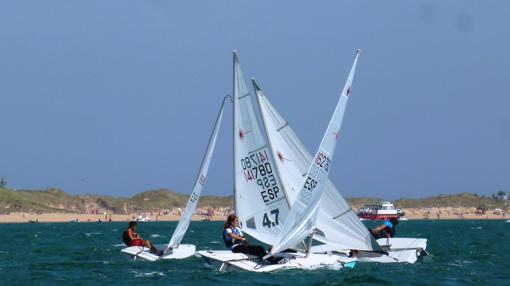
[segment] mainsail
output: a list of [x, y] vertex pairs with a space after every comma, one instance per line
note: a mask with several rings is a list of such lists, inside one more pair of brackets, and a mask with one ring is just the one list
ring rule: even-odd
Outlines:
[[218, 133], [220, 126], [224, 108], [225, 102], [228, 97], [227, 95], [223, 100], [215, 122], [215, 124], [208, 143], [207, 148], [201, 163], [199, 171], [196, 178], [194, 187], [185, 209], [182, 214], [181, 218], [170, 240], [166, 250], [177, 247], [181, 242], [189, 226], [193, 214], [197, 206], [202, 189], [205, 182], [208, 170], [215, 146]]
[[251, 101], [251, 97], [240, 67], [237, 54], [234, 50], [233, 71], [233, 102], [234, 114], [233, 118], [234, 172], [234, 188], [236, 213], [239, 219], [241, 228], [247, 233], [259, 240], [266, 243], [271, 243], [279, 232], [280, 228], [288, 214], [289, 208], [277, 173], [272, 155], [260, 130]]
[[[288, 124], [267, 99], [254, 81], [254, 84], [263, 120], [274, 157], [278, 159], [276, 163], [287, 197], [293, 205], [286, 223], [271, 253], [276, 253], [288, 247], [295, 245], [308, 236], [314, 227], [314, 238], [342, 249], [380, 250], [379, 246], [372, 238], [365, 227], [359, 220], [328, 178], [329, 168], [339, 134], [347, 101], [351, 91], [352, 82], [359, 54], [358, 50], [356, 57], [336, 108], [333, 116], [311, 167], [310, 162], [312, 158]], [[297, 190], [301, 190], [298, 194]]]

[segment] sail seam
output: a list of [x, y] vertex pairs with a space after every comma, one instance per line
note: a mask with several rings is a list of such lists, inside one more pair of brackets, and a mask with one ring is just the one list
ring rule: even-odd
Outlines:
[[249, 152], [248, 153], [248, 154], [252, 154], [257, 152], [267, 147], [265, 146], [267, 145], [263, 145], [263, 146], [257, 149], [253, 150]]
[[269, 206], [273, 205], [273, 204], [278, 202], [286, 198], [284, 197], [282, 197], [276, 200], [274, 200], [267, 204], [267, 206]]

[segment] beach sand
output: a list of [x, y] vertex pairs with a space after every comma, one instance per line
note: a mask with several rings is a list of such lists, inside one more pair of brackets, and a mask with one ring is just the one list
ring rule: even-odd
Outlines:
[[[41, 214], [21, 212], [20, 213], [0, 214], [0, 223], [18, 223], [41, 222], [69, 222], [73, 221], [80, 222], [108, 222], [111, 216], [111, 221], [116, 222], [125, 222], [135, 220], [138, 214], [111, 214], [90, 214], [68, 213], [43, 213]], [[510, 214], [497, 214], [492, 210], [488, 210], [485, 214], [477, 213], [476, 208], [461, 208], [447, 207], [445, 208], [421, 208], [401, 209], [406, 213], [405, 217], [410, 220], [451, 220], [474, 219], [510, 219]], [[168, 215], [150, 215], [150, 221], [178, 221], [181, 217], [172, 213]], [[226, 216], [213, 216], [210, 221], [225, 221]], [[194, 215], [192, 218], [193, 221], [202, 221], [202, 215]]]
[[506, 214], [502, 212], [498, 213], [493, 210], [487, 210], [484, 214], [477, 212], [476, 208], [462, 208], [446, 207], [444, 208], [418, 208], [402, 209], [406, 214], [405, 216], [410, 220], [423, 219], [438, 220], [436, 219], [444, 220], [473, 219], [508, 219], [510, 216], [509, 212]]

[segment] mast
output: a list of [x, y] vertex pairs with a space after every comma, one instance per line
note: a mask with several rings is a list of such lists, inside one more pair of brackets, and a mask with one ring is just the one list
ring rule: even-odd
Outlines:
[[216, 141], [220, 125], [222, 119], [225, 102], [228, 96], [224, 96], [223, 100], [216, 118], [213, 129], [210, 135], [207, 146], [206, 151], [205, 151], [196, 177], [194, 186], [189, 198], [185, 209], [177, 226], [174, 231], [165, 251], [166, 252], [174, 247], [178, 247], [184, 236], [191, 220], [191, 217], [195, 210], [206, 179], [213, 152], [216, 144]]
[[236, 146], [235, 142], [236, 138], [235, 124], [236, 116], [236, 111], [235, 105], [237, 100], [237, 96], [235, 93], [235, 64], [237, 55], [237, 51], [233, 49], [233, 53], [232, 76], [232, 130], [232, 151], [233, 149], [232, 158], [232, 166], [233, 178], [232, 182], [233, 182], [234, 205], [234, 209], [235, 213], [239, 213], [237, 211], [237, 199], [235, 193], [236, 195], [236, 170], [235, 166], [236, 158]]

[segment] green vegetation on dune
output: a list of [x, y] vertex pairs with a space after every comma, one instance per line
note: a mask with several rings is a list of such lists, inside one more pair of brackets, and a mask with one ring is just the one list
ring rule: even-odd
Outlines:
[[[184, 207], [188, 200], [188, 195], [179, 194], [167, 189], [161, 189], [143, 192], [136, 195], [130, 198], [118, 198], [109, 196], [87, 195], [72, 196], [60, 190], [55, 188], [44, 190], [13, 190], [0, 188], [0, 213], [19, 212], [65, 212], [88, 213], [94, 211], [103, 212], [122, 213], [141, 212], [145, 211], [170, 209], [178, 207]], [[207, 196], [202, 196], [199, 202], [199, 207], [233, 207], [233, 197]]]
[[355, 208], [360, 207], [364, 205], [374, 204], [378, 204], [385, 200], [384, 199], [378, 198], [347, 198], [346, 200], [350, 206]]
[[462, 194], [448, 195], [441, 195], [420, 199], [401, 199], [394, 201], [395, 205], [399, 206], [401, 208], [420, 208], [443, 207], [471, 207], [484, 209], [505, 208], [505, 201], [469, 193], [460, 193]]
[[81, 212], [85, 210], [81, 206], [79, 197], [73, 197], [60, 190], [53, 188], [39, 191], [23, 190], [19, 190], [15, 191], [1, 188], [0, 191], [0, 212], [26, 211], [43, 212], [64, 210], [74, 212]]
[[[43, 190], [15, 190], [0, 188], [0, 213], [21, 212], [65, 212], [88, 213], [95, 211], [99, 212], [126, 213], [173, 209], [178, 207], [184, 208], [188, 200], [188, 195], [180, 194], [167, 189], [158, 189], [139, 193], [130, 198], [93, 195], [70, 195], [61, 190], [54, 188]], [[420, 199], [400, 199], [393, 202], [398, 208], [462, 207], [473, 207], [483, 209], [491, 209], [496, 208], [507, 209], [506, 201], [499, 200], [494, 197], [486, 197], [468, 193], [463, 193], [454, 195], [442, 195]], [[198, 207], [214, 208], [225, 207], [233, 208], [233, 196], [201, 196]], [[356, 209], [365, 204], [378, 204], [384, 199], [374, 198], [348, 198], [348, 203]]]

